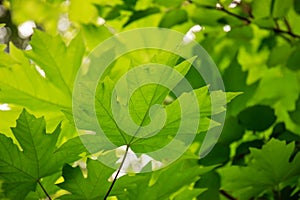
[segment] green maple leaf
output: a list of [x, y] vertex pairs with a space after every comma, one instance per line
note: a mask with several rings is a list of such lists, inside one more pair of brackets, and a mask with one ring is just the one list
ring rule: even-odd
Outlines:
[[[107, 192], [111, 184], [108, 180], [114, 171], [115, 170], [106, 166], [100, 162], [96, 160], [89, 159], [87, 162], [87, 177], [84, 177], [80, 168], [78, 167], [74, 168], [69, 165], [65, 165], [63, 169], [63, 175], [65, 182], [58, 184], [59, 187], [66, 190], [70, 192], [70, 194], [67, 194], [60, 197], [60, 199], [90, 200], [103, 199]], [[133, 183], [134, 186], [139, 179], [140, 181], [140, 177], [130, 177], [126, 176], [119, 179], [116, 184], [111, 193], [111, 197], [112, 196], [123, 193], [125, 188], [131, 187]]]
[[[97, 89], [96, 100], [96, 109], [99, 122], [103, 128], [104, 132], [109, 134], [109, 138], [114, 142], [121, 145], [126, 144], [130, 141], [132, 137], [128, 135], [122, 130], [118, 127], [118, 124], [115, 119], [111, 111], [111, 100], [113, 91], [115, 83], [107, 76]], [[158, 104], [162, 104], [165, 98], [169, 93], [169, 89], [166, 88], [158, 84], [152, 84], [145, 87], [139, 87], [133, 95], [130, 100], [129, 110], [132, 118], [135, 123], [142, 126], [150, 122], [149, 114], [149, 110], [153, 105]], [[174, 67], [174, 70], [183, 75], [187, 73], [191, 66], [190, 62], [194, 59], [190, 59], [189, 61], [185, 61]], [[127, 77], [127, 80], [139, 82], [142, 78], [134, 71], [131, 77]], [[176, 85], [176, 79], [173, 84]], [[120, 135], [123, 138], [120, 141]], [[128, 90], [128, 87], [123, 90]], [[164, 81], [162, 77], [161, 82]], [[149, 73], [148, 76], [152, 76]]]
[[247, 167], [230, 166], [219, 170], [222, 176], [222, 186], [226, 191], [231, 192], [239, 199], [249, 199], [254, 196], [258, 195], [269, 190], [276, 190], [280, 189], [280, 186], [289, 181], [293, 181], [300, 174], [300, 155], [299, 153], [294, 157], [292, 161], [289, 161], [295, 147], [294, 143], [287, 144], [283, 141], [273, 139], [267, 143], [261, 150], [257, 149], [251, 149], [251, 154], [253, 159]]
[[18, 147], [11, 139], [1, 134], [0, 137], [0, 179], [2, 183], [2, 189], [6, 197], [13, 199], [24, 199], [29, 192], [36, 190], [37, 184], [41, 184], [41, 179], [58, 172], [62, 167], [64, 163], [72, 162], [80, 158], [78, 155], [85, 151], [78, 138], [70, 139], [59, 148], [57, 148], [56, 143], [61, 131], [60, 125], [50, 134], [46, 134], [45, 126], [46, 126], [45, 122], [43, 118], [36, 118], [25, 110], [24, 109], [17, 121], [17, 125], [12, 131], [20, 146], [21, 150]]
[[31, 51], [26, 52], [26, 56], [32, 60], [44, 70], [46, 74], [47, 79], [51, 81], [55, 86], [59, 88], [65, 93], [70, 95], [72, 94], [73, 84], [75, 78], [78, 70], [81, 64], [83, 53], [85, 52], [84, 45], [82, 39], [79, 34], [72, 40], [67, 47], [60, 36], [52, 37], [40, 31], [35, 31], [35, 32], [30, 43], [32, 47]]
[[110, 177], [114, 170], [109, 168], [102, 164], [98, 161], [88, 160], [87, 164], [87, 168], [88, 174], [87, 178], [84, 177], [80, 168], [78, 167], [74, 168], [68, 165], [64, 165], [63, 172], [64, 182], [59, 184], [58, 186], [72, 193], [70, 194], [64, 195], [59, 199], [77, 199], [88, 200], [99, 199], [103, 198], [110, 184], [107, 179]]
[[[161, 199], [173, 199], [172, 196], [176, 198], [182, 196], [186, 197], [191, 194], [180, 194], [180, 190], [183, 189], [198, 180], [202, 174], [204, 174], [210, 171], [216, 167], [216, 166], [203, 167], [198, 164], [196, 159], [182, 159], [175, 162], [171, 165], [166, 168], [151, 173], [143, 174], [138, 174], [137, 176], [145, 177], [145, 180], [140, 181], [137, 185], [137, 187], [130, 189], [129, 187], [128, 192], [127, 199], [131, 200], [138, 199], [152, 200]], [[201, 192], [196, 190], [198, 194]]]
[[[166, 105], [164, 102], [170, 91], [178, 86], [183, 79], [176, 78], [176, 73], [184, 77], [190, 69], [194, 58], [192, 58], [174, 66], [171, 72], [165, 69], [161, 70], [154, 67], [151, 70], [144, 68], [139, 71], [138, 67], [132, 67], [130, 71], [124, 75], [122, 84], [119, 83], [119, 92], [128, 92], [130, 87], [134, 87], [150, 77], [154, 77], [158, 82], [141, 86], [136, 89], [130, 98], [128, 104], [121, 102], [126, 106], [115, 109], [121, 114], [118, 121], [113, 113], [112, 102], [125, 101], [121, 93], [120, 97], [114, 92], [117, 83], [111, 78], [109, 73], [104, 77], [98, 86], [95, 99], [95, 106], [99, 124], [109, 140], [116, 145], [120, 146], [133, 143], [129, 146], [136, 152], [150, 152], [159, 149], [174, 140], [174, 138], [183, 120], [185, 124], [189, 124], [193, 116], [197, 114], [197, 109], [190, 108], [191, 103], [187, 97], [193, 92], [183, 90], [177, 98]], [[225, 111], [226, 99], [224, 103], [225, 96], [227, 96], [227, 103], [241, 93], [226, 93], [222, 91], [215, 91], [209, 92], [208, 86], [193, 90], [196, 100], [193, 105], [198, 104], [200, 112], [200, 116], [198, 120], [199, 124], [194, 132], [186, 130], [185, 135], [190, 135], [202, 132], [219, 125], [219, 123], [211, 119], [211, 115], [216, 115]], [[92, 113], [94, 108], [90, 106], [93, 99], [89, 98], [93, 92], [91, 84], [88, 80], [79, 87], [80, 95], [77, 109], [80, 113], [80, 119], [75, 121], [79, 122], [79, 129], [90, 130], [96, 130], [94, 121]], [[155, 126], [157, 122], [163, 121], [163, 117], [153, 111], [156, 116], [155, 122], [150, 120], [151, 108], [156, 105], [160, 105], [165, 109], [167, 117], [164, 126], [159, 130], [160, 127]], [[154, 124], [152, 131], [160, 130], [155, 136], [141, 138], [140, 127], [146, 126], [151, 123]], [[106, 143], [98, 136], [99, 145], [93, 139], [90, 149], [98, 146], [99, 150], [111, 150], [102, 143]], [[131, 119], [138, 128], [130, 132], [126, 132], [120, 125], [120, 121], [128, 127], [134, 129], [127, 121]], [[170, 151], [177, 152], [179, 145], [181, 149], [186, 149], [184, 138], [183, 141], [175, 141], [176, 145], [170, 147]], [[123, 63], [121, 61], [115, 66], [113, 66], [112, 72], [119, 68], [124, 71], [123, 66], [127, 66], [128, 60]], [[169, 56], [170, 60], [165, 58], [162, 62], [176, 63], [178, 58]], [[184, 120], [181, 111], [182, 106], [187, 110], [188, 116]], [[173, 86], [169, 89], [161, 85], [166, 81]], [[130, 117], [122, 115], [126, 109], [129, 111]], [[164, 159], [160, 157], [152, 157], [158, 159]], [[210, 109], [214, 104], [214, 110]], [[139, 51], [137, 55], [141, 54]]]
[[[112, 113], [111, 101], [113, 89], [115, 84], [113, 80], [107, 75], [102, 82], [98, 85], [95, 101], [96, 110], [98, 118], [104, 133], [108, 133], [108, 138], [113, 142], [119, 146], [126, 144], [130, 141], [132, 137], [124, 132], [118, 125]], [[152, 84], [145, 87], [141, 87], [137, 89], [135, 94], [132, 96], [129, 109], [132, 117], [136, 124], [141, 125], [141, 126], [148, 123], [149, 119], [148, 115], [150, 107], [155, 104], [162, 104], [165, 98], [169, 94], [169, 90], [157, 84]], [[78, 109], [85, 110], [85, 115], [80, 116], [80, 129], [85, 129], [92, 130], [95, 128], [91, 126], [93, 120], [90, 114], [93, 112], [89, 108], [89, 102], [86, 97], [89, 97], [92, 92], [90, 89], [91, 87], [87, 81], [84, 86], [80, 90], [82, 99], [79, 104]], [[187, 73], [191, 65], [188, 61], [186, 61], [174, 67], [175, 70], [183, 75]], [[176, 81], [172, 84], [176, 85]], [[123, 66], [121, 62], [119, 65]]]
[[[216, 166], [204, 167], [199, 166], [196, 161], [197, 160], [181, 160], [165, 169], [152, 173], [138, 174], [134, 176], [124, 176], [117, 180], [109, 196], [117, 196], [119, 200], [124, 199], [166, 199], [174, 193], [174, 196], [185, 196], [179, 191], [181, 188], [185, 190], [185, 186], [199, 179], [199, 175], [203, 174], [213, 169]], [[107, 192], [111, 184], [108, 180], [114, 171], [114, 170], [102, 164], [101, 162], [93, 160], [87, 160], [87, 177], [84, 177], [79, 167], [74, 168], [68, 165], [64, 167], [63, 172], [64, 182], [57, 185], [71, 193], [64, 195], [59, 199], [90, 200], [103, 199]], [[192, 194], [199, 194], [201, 191], [196, 190]], [[180, 192], [175, 194], [176, 190]], [[187, 195], [191, 195], [189, 192]], [[168, 184], [164, 183], [168, 182]]]
[[[36, 70], [33, 65], [30, 64], [28, 59], [24, 55], [24, 53], [12, 45], [10, 54], [0, 53], [0, 58], [8, 59], [8, 62], [3, 63], [4, 67], [0, 67], [1, 72], [0, 91], [0, 101], [2, 102], [15, 104], [25, 106], [33, 110], [48, 110], [68, 107], [68, 101], [64, 100], [67, 99], [65, 95], [61, 93], [59, 89], [53, 86], [49, 80], [42, 77]], [[57, 98], [58, 97], [62, 98], [60, 102]]]
[[[6, 118], [0, 129], [6, 133], [10, 132], [9, 128], [16, 122], [15, 113], [10, 113], [13, 111], [20, 113], [24, 107], [32, 112], [37, 116], [44, 116], [48, 124], [47, 131], [53, 131], [58, 123], [66, 118], [60, 110], [71, 110], [72, 102], [71, 90], [73, 89], [73, 82], [76, 76], [77, 71], [80, 66], [83, 55], [85, 51], [84, 45], [80, 33], [70, 42], [68, 47], [60, 36], [53, 37], [41, 31], [35, 31], [31, 39], [32, 50], [24, 51], [18, 49], [11, 43], [9, 53], [0, 50], [0, 103], [5, 103], [12, 104], [13, 109], [0, 115]], [[45, 73], [45, 78], [35, 69], [38, 65]], [[65, 132], [71, 128], [62, 130]]]
[[[84, 52], [84, 45], [79, 34], [67, 47], [60, 37], [51, 37], [45, 33], [38, 31], [36, 31], [33, 36], [31, 43], [33, 49], [29, 51], [22, 51], [11, 45], [10, 53], [8, 54], [1, 52], [0, 55], [1, 60], [3, 59], [7, 62], [1, 63], [4, 67], [0, 67], [0, 101], [2, 102], [15, 104], [23, 106], [35, 111], [50, 111], [71, 108], [71, 95], [70, 91], [73, 86], [73, 82], [75, 78], [77, 71], [81, 64], [81, 60]], [[30, 63], [29, 59], [33, 60], [46, 73], [45, 78], [41, 76], [35, 68], [35, 65]]]

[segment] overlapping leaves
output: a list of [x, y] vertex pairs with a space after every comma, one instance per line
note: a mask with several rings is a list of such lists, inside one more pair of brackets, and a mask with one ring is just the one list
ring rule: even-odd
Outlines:
[[[164, 169], [153, 173], [139, 174], [132, 176], [126, 176], [118, 179], [115, 186], [109, 196], [116, 196], [120, 199], [128, 199], [132, 200], [141, 198], [149, 200], [163, 199], [167, 199], [170, 195], [175, 197], [176, 200], [178, 197], [185, 198], [189, 196], [195, 197], [203, 191], [202, 189], [186, 189], [190, 184], [198, 179], [200, 175], [212, 170], [216, 166], [206, 167], [200, 167], [195, 160], [179, 160], [167, 169]], [[61, 197], [61, 199], [82, 199], [87, 200], [102, 199], [106, 194], [111, 183], [108, 180], [111, 175], [113, 170], [97, 161], [91, 160], [87, 160], [87, 176], [85, 179], [79, 167], [73, 168], [67, 164], [63, 170], [63, 176], [65, 181], [58, 186], [72, 193]], [[167, 180], [168, 184], [164, 184]]]
[[229, 191], [239, 199], [250, 199], [251, 197], [261, 195], [262, 192], [271, 191], [279, 191], [288, 182], [296, 184], [297, 178], [300, 173], [300, 154], [293, 155], [295, 144], [293, 143], [287, 144], [283, 141], [272, 139], [260, 150], [256, 149], [251, 149], [252, 161], [245, 167], [233, 166], [225, 168], [219, 170], [222, 176], [222, 187], [227, 191]]

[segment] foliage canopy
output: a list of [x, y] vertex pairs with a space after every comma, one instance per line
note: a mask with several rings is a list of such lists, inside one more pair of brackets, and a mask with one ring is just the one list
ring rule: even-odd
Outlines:
[[[53, 199], [102, 199], [107, 197], [113, 199], [213, 199], [246, 199], [298, 199], [300, 194], [300, 119], [300, 0], [294, 0], [184, 0], [88, 0], [84, 1], [76, 0], [29, 0], [23, 1], [5, 0], [0, 2], [0, 161], [0, 199], [42, 199], [47, 197]], [[194, 89], [201, 112], [196, 138], [194, 142], [181, 158], [165, 168], [153, 172], [137, 174], [129, 173], [112, 182], [108, 181], [115, 170], [110, 168], [95, 160], [96, 152], [89, 152], [82, 144], [74, 125], [72, 113], [72, 98], [74, 82], [79, 68], [89, 62], [87, 56], [97, 45], [116, 33], [137, 28], [150, 27], [169, 28], [186, 34], [197, 23], [203, 28], [194, 34], [195, 40], [202, 45], [217, 65], [225, 84], [228, 106], [211, 101], [210, 97], [224, 94], [223, 90], [210, 93], [202, 78], [190, 63], [179, 58], [168, 52], [150, 49], [131, 52], [119, 58], [110, 67], [99, 81], [95, 98], [97, 117], [109, 139], [119, 146], [128, 145], [129, 141], [135, 143], [131, 147], [134, 152], [145, 152], [165, 146], [173, 138], [180, 123], [180, 109], [179, 100], [184, 94], [177, 98], [165, 87], [150, 84], [137, 89], [130, 100], [130, 114], [134, 122], [142, 127], [151, 122], [148, 114], [151, 106], [158, 104], [163, 105], [168, 116], [165, 127], [154, 138], [140, 139], [126, 135], [118, 126], [112, 115], [110, 101], [114, 85], [125, 73], [139, 65], [152, 62], [169, 65], [188, 80]], [[216, 145], [206, 157], [199, 159], [197, 154], [206, 131], [219, 126], [220, 122], [216, 121], [209, 127], [211, 116], [217, 116], [226, 110], [227, 114], [223, 131]], [[20, 32], [23, 22], [33, 21], [36, 27], [32, 35]], [[153, 160], [142, 166], [150, 170], [155, 164]], [[219, 104], [217, 109], [211, 112], [211, 103]], [[136, 163], [141, 163], [143, 159], [133, 157]], [[87, 113], [86, 122], [90, 120]]]

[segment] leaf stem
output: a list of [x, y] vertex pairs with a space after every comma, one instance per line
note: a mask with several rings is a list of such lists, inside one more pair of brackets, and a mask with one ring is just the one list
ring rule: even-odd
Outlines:
[[52, 200], [50, 196], [40, 181], [39, 179], [37, 182], [43, 191], [46, 195], [49, 200]]
[[130, 145], [128, 144], [126, 147], [125, 153], [122, 161], [114, 178], [111, 185], [110, 186], [104, 198], [104, 200], [105, 200], [109, 197], [110, 193], [112, 190], [119, 174], [121, 170], [127, 156]]
[[273, 190], [274, 199], [277, 200], [281, 200], [282, 199], [281, 194], [281, 192], [278, 183], [275, 187], [275, 190]]

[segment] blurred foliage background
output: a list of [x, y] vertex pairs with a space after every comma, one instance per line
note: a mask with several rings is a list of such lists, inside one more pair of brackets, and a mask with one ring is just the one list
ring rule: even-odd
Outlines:
[[[218, 168], [205, 174], [194, 184], [194, 188], [209, 188], [198, 194], [197, 199], [299, 199], [300, 189], [300, 161], [298, 152], [300, 147], [300, 0], [171, 0], [24, 0], [0, 0], [0, 43], [5, 44], [0, 50], [10, 52], [13, 45], [20, 49], [29, 50], [33, 47], [29, 44], [34, 27], [47, 33], [49, 37], [60, 37], [67, 45], [79, 33], [83, 39], [86, 53], [90, 51], [100, 42], [119, 32], [136, 28], [153, 26], [172, 29], [185, 33], [193, 26], [198, 24], [202, 27], [201, 31], [195, 33], [197, 42], [203, 46], [219, 68], [227, 91], [244, 93], [231, 102], [228, 106], [226, 122], [221, 137], [212, 152], [198, 163], [205, 166], [218, 165]], [[21, 109], [13, 106], [10, 111], [0, 111], [1, 126], [0, 131], [8, 133], [10, 127], [15, 125], [15, 120]], [[195, 88], [199, 87], [199, 77], [191, 70], [186, 76], [193, 83]], [[10, 60], [5, 60], [5, 56], [1, 56], [0, 67]], [[1, 98], [0, 103], [10, 103]]]

